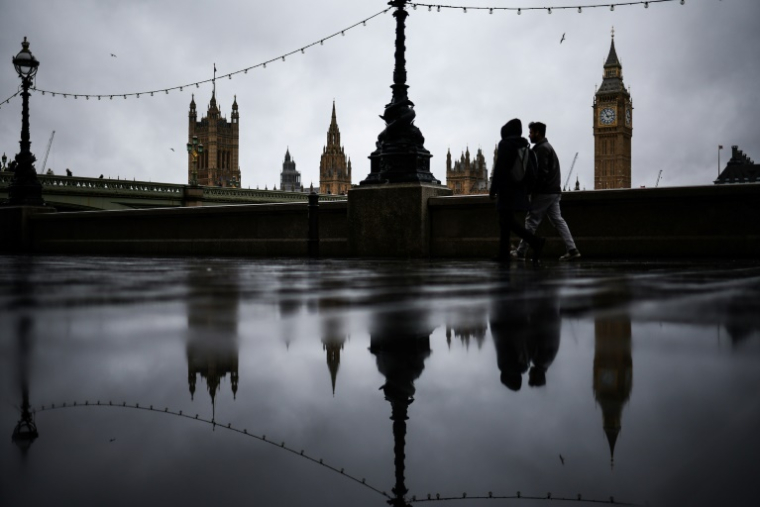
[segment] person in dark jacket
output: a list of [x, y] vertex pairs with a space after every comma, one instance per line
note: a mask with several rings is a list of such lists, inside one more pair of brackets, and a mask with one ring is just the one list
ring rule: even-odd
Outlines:
[[[559, 161], [555, 151], [546, 138], [546, 125], [540, 122], [531, 122], [529, 126], [529, 136], [532, 143], [534, 143], [533, 152], [536, 156], [538, 168], [537, 179], [531, 201], [532, 207], [525, 219], [525, 228], [531, 232], [536, 231], [544, 216], [548, 216], [550, 222], [557, 231], [565, 244], [566, 253], [560, 257], [560, 261], [568, 261], [581, 257], [568, 226], [561, 214], [560, 208], [561, 192], [561, 178]], [[510, 253], [513, 258], [524, 258], [528, 245], [522, 240], [517, 249]]]
[[510, 262], [510, 233], [514, 232], [533, 249], [533, 261], [538, 262], [546, 240], [527, 230], [515, 217], [515, 211], [527, 211], [531, 207], [525, 182], [515, 182], [511, 176], [511, 169], [518, 156], [518, 150], [529, 146], [527, 140], [522, 137], [522, 125], [520, 119], [512, 119], [501, 128], [501, 140], [498, 146], [497, 159], [494, 167], [490, 193], [491, 199], [498, 197], [497, 206], [500, 230], [500, 239], [498, 260], [502, 262]]

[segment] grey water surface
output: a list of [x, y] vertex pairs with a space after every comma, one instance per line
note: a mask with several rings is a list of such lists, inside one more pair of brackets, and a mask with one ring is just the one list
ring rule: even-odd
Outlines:
[[[481, 261], [263, 260], [208, 258], [0, 257], [0, 437], [0, 506], [260, 505], [406, 506], [457, 497], [444, 505], [547, 505], [562, 497], [582, 506], [589, 500], [644, 505], [756, 505], [760, 439], [760, 262], [600, 262], [499, 265]], [[25, 411], [39, 434], [35, 439], [11, 438]]]

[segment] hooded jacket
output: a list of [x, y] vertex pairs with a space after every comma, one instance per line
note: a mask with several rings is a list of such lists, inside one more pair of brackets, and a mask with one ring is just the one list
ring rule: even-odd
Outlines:
[[513, 119], [503, 126], [501, 130], [501, 140], [498, 146], [496, 163], [494, 167], [490, 193], [492, 197], [498, 195], [497, 208], [501, 210], [524, 211], [529, 209], [529, 202], [527, 189], [525, 183], [512, 181], [510, 174], [511, 169], [517, 157], [517, 150], [529, 146], [528, 141], [522, 137], [522, 125], [519, 119]]

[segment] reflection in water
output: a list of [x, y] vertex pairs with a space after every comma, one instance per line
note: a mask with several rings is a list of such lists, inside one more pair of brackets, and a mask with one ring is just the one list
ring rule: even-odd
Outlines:
[[560, 342], [561, 321], [557, 294], [551, 291], [532, 298], [526, 297], [524, 292], [510, 297], [506, 295], [495, 301], [490, 318], [491, 331], [497, 355], [497, 364], [501, 374], [501, 382], [511, 390], [518, 391], [522, 387], [523, 375], [530, 367], [528, 384], [533, 388], [546, 385], [546, 372], [556, 357]]
[[469, 349], [470, 342], [474, 339], [479, 350], [485, 341], [487, 326], [487, 312], [484, 307], [478, 306], [479, 307], [467, 308], [457, 311], [455, 310], [447, 315], [446, 330], [446, 339], [450, 350], [451, 344], [452, 332], [454, 337], [459, 339], [464, 346]]
[[338, 371], [340, 366], [341, 351], [348, 336], [345, 334], [343, 320], [341, 316], [337, 314], [332, 314], [324, 317], [322, 323], [322, 341], [323, 349], [326, 353], [326, 360], [331, 379], [333, 396], [335, 395], [335, 391]]
[[621, 429], [622, 412], [625, 404], [629, 399], [632, 389], [631, 318], [620, 317], [607, 319], [601, 317], [595, 321], [595, 352], [593, 370], [594, 375], [593, 384], [595, 399], [602, 409], [603, 417], [603, 427], [609, 443], [611, 460], [611, 466], [614, 466], [614, 448]]
[[236, 272], [202, 271], [192, 270], [188, 279], [189, 293], [187, 309], [188, 320], [187, 353], [189, 391], [193, 400], [198, 376], [205, 380], [212, 405], [212, 420], [215, 415], [215, 398], [221, 387], [221, 382], [229, 373], [232, 394], [236, 397], [239, 379], [238, 368], [238, 345], [237, 338], [239, 291], [237, 284], [238, 277]]
[[395, 506], [407, 506], [405, 496], [408, 491], [405, 484], [405, 453], [406, 421], [408, 417], [408, 407], [414, 400], [414, 381], [418, 379], [424, 369], [424, 361], [431, 353], [429, 338], [432, 332], [424, 323], [427, 315], [412, 311], [401, 311], [390, 314], [378, 314], [370, 334], [370, 352], [375, 355], [378, 371], [385, 376], [387, 382], [381, 387], [387, 400], [391, 403], [393, 427], [394, 447], [395, 484], [393, 488], [394, 497], [389, 503]]
[[23, 316], [18, 320], [17, 333], [17, 363], [19, 371], [19, 383], [21, 390], [21, 396], [22, 400], [21, 409], [21, 418], [16, 425], [13, 431], [12, 439], [22, 451], [25, 456], [31, 445], [38, 436], [38, 431], [30, 409], [29, 396], [29, 355], [31, 347], [31, 341], [29, 337], [32, 326], [32, 320], [27, 316]]

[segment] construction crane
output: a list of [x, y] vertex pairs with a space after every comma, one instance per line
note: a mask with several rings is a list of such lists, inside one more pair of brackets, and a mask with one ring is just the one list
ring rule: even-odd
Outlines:
[[657, 188], [662, 174], [662, 170], [659, 170], [658, 176], [657, 179], [655, 186], [655, 188]]
[[46, 166], [55, 133], [53, 130], [47, 145], [45, 156], [42, 165], [40, 172], [42, 174], [44, 174], [46, 170]]
[[578, 157], [578, 152], [576, 152], [565, 182], [564, 186], [563, 187], [563, 191], [566, 191], [568, 185], [575, 165]]

